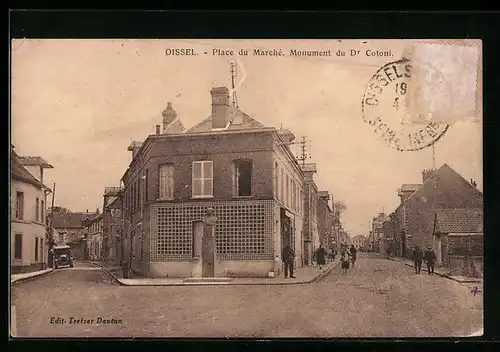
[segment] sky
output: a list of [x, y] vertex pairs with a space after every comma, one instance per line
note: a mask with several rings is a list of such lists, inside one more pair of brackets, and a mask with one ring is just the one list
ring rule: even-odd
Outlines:
[[[140, 39], [76, 40], [36, 40], [21, 39], [12, 41], [11, 64], [11, 140], [20, 156], [41, 156], [55, 167], [45, 172], [45, 185], [56, 184], [55, 204], [76, 211], [102, 209], [102, 196], [105, 186], [117, 186], [132, 157], [127, 148], [132, 140], [143, 141], [162, 121], [161, 113], [170, 100], [185, 127], [189, 128], [209, 116], [211, 112], [210, 88], [218, 86], [231, 86], [229, 63], [232, 59], [239, 65], [236, 90], [240, 109], [267, 126], [288, 129], [295, 133], [297, 142], [306, 135], [311, 158], [306, 161], [316, 163], [318, 172], [314, 177], [319, 189], [329, 191], [334, 199], [343, 201], [348, 206], [341, 222], [351, 235], [368, 234], [371, 219], [379, 212], [391, 213], [400, 202], [396, 191], [404, 183], [421, 183], [421, 170], [433, 167], [431, 147], [416, 151], [397, 151], [375, 135], [362, 116], [361, 104], [366, 86], [377, 70], [390, 61], [398, 60], [411, 42], [404, 40], [147, 40]], [[482, 191], [482, 133], [481, 116], [474, 119], [460, 119], [453, 123], [443, 137], [434, 144], [436, 167], [446, 163], [467, 179], [474, 178]], [[331, 50], [332, 57], [298, 57], [289, 55], [289, 50]], [[200, 54], [195, 56], [167, 56], [164, 51], [171, 48], [191, 48]], [[234, 50], [235, 54], [242, 48], [249, 49], [249, 56], [212, 56], [212, 49]], [[254, 48], [269, 49], [282, 49], [285, 56], [252, 56]], [[365, 56], [366, 50], [390, 51], [391, 57]], [[335, 55], [340, 49], [347, 54], [343, 57]], [[300, 154], [297, 146], [293, 146], [296, 155]]]

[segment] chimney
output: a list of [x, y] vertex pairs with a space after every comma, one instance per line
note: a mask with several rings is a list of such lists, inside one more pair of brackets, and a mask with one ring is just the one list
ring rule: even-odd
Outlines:
[[437, 171], [434, 169], [424, 169], [422, 172], [422, 181], [423, 183]]
[[156, 135], [160, 135], [161, 133], [160, 127], [162, 127], [160, 125], [156, 125]]
[[229, 91], [227, 87], [217, 87], [211, 89], [210, 93], [212, 97], [212, 128], [225, 128], [229, 120], [229, 104], [230, 100], [229, 95]]

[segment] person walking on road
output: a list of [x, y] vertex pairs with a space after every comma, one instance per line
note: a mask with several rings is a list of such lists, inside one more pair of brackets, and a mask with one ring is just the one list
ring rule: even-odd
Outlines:
[[325, 262], [326, 252], [321, 243], [320, 245], [316, 252], [316, 262], [318, 265], [320, 270], [321, 270], [323, 265], [325, 265]]
[[413, 257], [415, 272], [416, 274], [420, 274], [421, 270], [423, 255], [423, 253], [420, 247], [419, 246], [415, 246], [413, 253]]
[[294, 273], [294, 264], [295, 254], [293, 250], [290, 245], [286, 245], [283, 250], [282, 255], [282, 260], [284, 264], [284, 277], [288, 279], [288, 273], [290, 273], [290, 278], [295, 278]]
[[357, 257], [357, 251], [354, 245], [351, 245], [350, 250], [350, 254], [352, 266], [354, 269], [354, 265]]
[[342, 252], [341, 253], [341, 266], [344, 274], [346, 274], [349, 268], [349, 257], [347, 249], [344, 248]]
[[434, 274], [434, 269], [436, 258], [436, 256], [434, 252], [430, 246], [429, 246], [426, 252], [425, 251], [424, 259], [426, 262], [429, 276]]

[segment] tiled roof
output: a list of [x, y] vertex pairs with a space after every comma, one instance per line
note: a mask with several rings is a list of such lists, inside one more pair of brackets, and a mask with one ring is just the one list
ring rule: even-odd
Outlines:
[[35, 178], [25, 167], [21, 164], [20, 159], [13, 151], [11, 154], [11, 173], [13, 178], [16, 178], [41, 188], [46, 187], [42, 183]]
[[73, 213], [59, 213], [55, 212], [53, 216], [53, 224], [54, 228], [83, 228], [84, 226], [82, 223], [84, 219], [88, 217], [90, 220], [94, 218], [100, 214], [96, 213], [79, 212]]
[[26, 156], [22, 157], [19, 157], [21, 163], [26, 166], [40, 166], [46, 168], [53, 168], [53, 166], [51, 165], [46, 161], [42, 158], [38, 156]]
[[[240, 110], [236, 108], [231, 108], [230, 113], [232, 122], [227, 129], [228, 130], [254, 129], [257, 128], [266, 128], [266, 126], [261, 123], [253, 118], [249, 116]], [[212, 130], [212, 117], [210, 116], [196, 125], [184, 132], [188, 133], [211, 132]]]
[[450, 208], [446, 209], [436, 209], [436, 226], [435, 233], [483, 233], [483, 210], [479, 208]]

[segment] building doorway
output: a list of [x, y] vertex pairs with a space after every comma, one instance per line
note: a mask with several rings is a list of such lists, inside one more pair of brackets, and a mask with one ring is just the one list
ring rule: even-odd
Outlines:
[[287, 216], [284, 209], [282, 207], [280, 216], [281, 232], [281, 252], [282, 254], [284, 248], [286, 245], [290, 245], [295, 252], [295, 248], [292, 233], [292, 226], [290, 217]]

